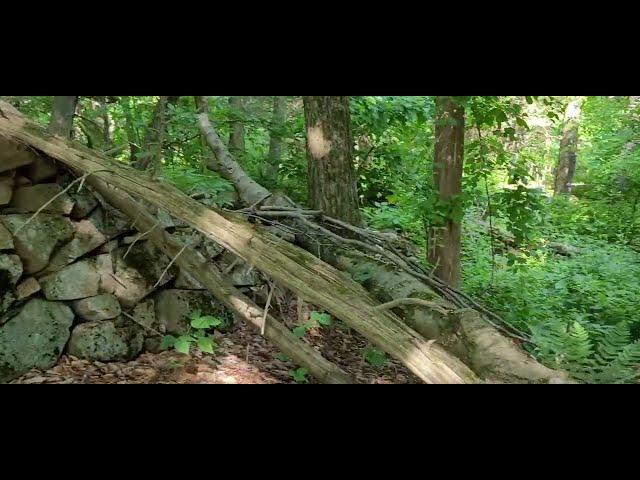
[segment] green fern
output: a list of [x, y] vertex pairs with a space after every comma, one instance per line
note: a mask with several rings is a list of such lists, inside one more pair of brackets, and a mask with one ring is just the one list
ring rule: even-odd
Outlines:
[[568, 325], [561, 323], [552, 323], [547, 325], [531, 326], [532, 338], [537, 347], [536, 352], [539, 359], [550, 367], [563, 369], [578, 380], [588, 383], [623, 383], [636, 382], [640, 377], [640, 341], [632, 342], [629, 325], [624, 321], [614, 327], [610, 327], [605, 331], [590, 331], [589, 326], [576, 321]]

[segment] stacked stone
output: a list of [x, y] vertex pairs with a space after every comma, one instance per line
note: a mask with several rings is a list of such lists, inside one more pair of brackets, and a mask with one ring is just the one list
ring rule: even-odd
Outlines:
[[[189, 328], [189, 316], [196, 309], [207, 315], [230, 316], [215, 298], [187, 274], [173, 266], [167, 270], [171, 260], [139, 235], [128, 218], [108, 205], [86, 185], [78, 182], [65, 191], [75, 178], [53, 161], [27, 148], [0, 139], [0, 382], [6, 382], [34, 368], [50, 368], [65, 351], [77, 357], [105, 362], [132, 359], [145, 349], [157, 350], [161, 334], [184, 334]], [[188, 229], [175, 225], [168, 215], [158, 215], [164, 225], [196, 247], [208, 257], [231, 265], [234, 259], [219, 246], [203, 238], [193, 237]], [[235, 262], [229, 274], [236, 285], [254, 285], [260, 281], [246, 264]]]

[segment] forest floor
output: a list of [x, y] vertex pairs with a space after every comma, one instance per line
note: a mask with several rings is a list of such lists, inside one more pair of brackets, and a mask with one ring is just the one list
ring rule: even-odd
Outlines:
[[[240, 323], [233, 331], [223, 335], [216, 340], [219, 346], [213, 355], [197, 353], [186, 355], [173, 351], [165, 351], [157, 354], [144, 353], [133, 361], [104, 363], [79, 359], [64, 354], [57, 365], [47, 370], [33, 370], [9, 383], [21, 384], [251, 384], [317, 383], [310, 375], [296, 383], [292, 374], [297, 367], [289, 361], [283, 361], [278, 349], [269, 344], [259, 333], [245, 323]], [[366, 340], [353, 331], [346, 331], [334, 324], [331, 328], [308, 332], [307, 340], [328, 359], [338, 365], [355, 379], [355, 383], [372, 384], [393, 384], [422, 383], [400, 363], [388, 358], [381, 367], [374, 367], [366, 362], [361, 352], [367, 345]]]

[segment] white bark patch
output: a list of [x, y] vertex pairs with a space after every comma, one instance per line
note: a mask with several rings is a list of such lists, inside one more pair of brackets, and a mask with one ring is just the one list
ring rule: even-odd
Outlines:
[[331, 150], [331, 141], [325, 138], [321, 123], [316, 125], [316, 126], [308, 128], [307, 136], [309, 149], [314, 159], [319, 159], [328, 155]]

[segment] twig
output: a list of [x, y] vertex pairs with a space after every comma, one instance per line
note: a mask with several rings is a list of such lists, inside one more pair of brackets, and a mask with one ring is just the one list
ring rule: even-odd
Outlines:
[[232, 263], [223, 271], [224, 275], [225, 275], [229, 274], [238, 263], [239, 262], [239, 258], [237, 256]]
[[164, 276], [168, 271], [177, 259], [186, 249], [190, 244], [197, 231], [194, 230], [190, 238], [186, 241], [184, 245], [181, 249], [173, 258], [167, 266], [163, 271], [160, 277], [156, 283], [153, 287], [154, 288], [158, 287], [162, 280]]
[[263, 337], [265, 333], [266, 323], [267, 318], [272, 296], [274, 291], [274, 284], [272, 283], [271, 282], [270, 289], [267, 299], [266, 305], [264, 309], [261, 328], [261, 334]]
[[138, 234], [127, 250], [122, 258], [125, 259], [128, 255], [137, 242], [143, 238], [145, 236], [151, 233], [157, 227], [161, 224], [158, 221], [152, 228], [145, 232], [141, 233]]
[[126, 149], [131, 145], [129, 144], [123, 144], [118, 146], [102, 152], [104, 155], [111, 156], [122, 151]]
[[84, 182], [85, 179], [92, 174], [102, 171], [110, 171], [108, 170], [99, 170], [95, 171], [89, 172], [74, 180], [65, 188], [60, 192], [55, 195], [49, 200], [42, 205], [25, 223], [16, 229], [14, 236], [16, 235], [30, 223], [34, 219], [47, 207], [53, 203], [57, 199], [64, 194], [70, 190], [72, 186], [79, 182]]
[[440, 257], [438, 256], [436, 260], [436, 262], [429, 275], [431, 277], [433, 277], [435, 273], [439, 266], [440, 261]]
[[403, 299], [398, 299], [379, 305], [374, 308], [377, 310], [389, 310], [395, 308], [399, 306], [410, 305], [426, 307], [439, 312], [444, 315], [448, 315], [449, 312], [442, 306], [430, 301], [417, 298], [401, 298]]
[[[283, 216], [299, 220], [307, 226], [336, 241], [343, 244], [354, 245], [378, 255], [386, 257], [390, 262], [416, 278], [424, 282], [446, 299], [450, 301], [457, 307], [464, 308], [473, 306], [477, 310], [484, 314], [483, 319], [491, 325], [511, 337], [527, 342], [531, 341], [527, 335], [509, 324], [499, 316], [464, 293], [450, 286], [412, 261], [406, 258], [390, 245], [386, 250], [381, 243], [387, 243], [388, 239], [379, 234], [371, 233], [364, 229], [347, 224], [338, 220], [325, 217], [323, 219], [347, 229], [356, 232], [370, 240], [372, 236], [376, 236], [378, 240], [373, 245], [355, 239], [345, 238], [310, 220], [296, 211], [282, 211]], [[245, 215], [261, 218], [263, 211], [255, 211], [251, 213], [245, 213]], [[490, 317], [496, 321], [490, 321]]]
[[145, 325], [137, 320], [132, 316], [126, 312], [122, 311], [121, 313], [133, 321], [137, 324], [160, 336], [164, 336], [164, 334], [152, 328]]

